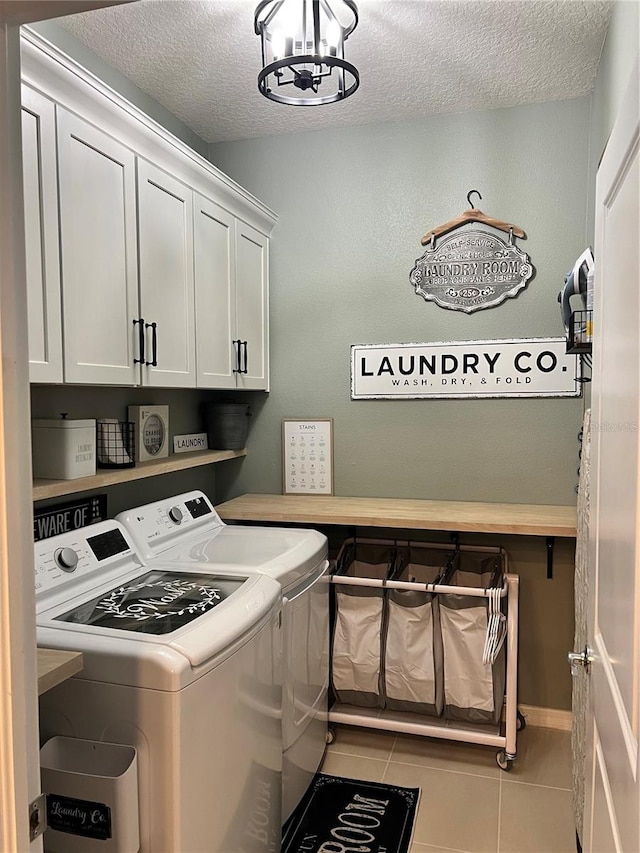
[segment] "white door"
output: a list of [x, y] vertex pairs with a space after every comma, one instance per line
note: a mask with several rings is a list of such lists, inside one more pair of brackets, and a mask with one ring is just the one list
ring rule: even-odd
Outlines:
[[139, 381], [137, 327], [133, 324], [137, 316], [137, 270], [135, 212], [135, 158], [131, 151], [106, 134], [61, 108], [57, 108], [59, 173], [59, 189], [63, 304], [65, 381], [78, 383], [134, 385]]
[[203, 388], [236, 388], [238, 349], [236, 334], [235, 273], [235, 218], [229, 212], [202, 196], [194, 193], [195, 295], [197, 362], [197, 386]]
[[269, 390], [268, 315], [268, 299], [269, 239], [255, 229], [238, 220], [236, 224], [236, 292], [237, 334], [240, 350], [240, 362], [237, 387], [247, 389]]
[[23, 181], [25, 216], [25, 247], [28, 314], [30, 381], [60, 383], [63, 379], [60, 276], [58, 243], [59, 237], [57, 194], [57, 167], [55, 153], [55, 108], [53, 102], [26, 86], [22, 86], [22, 135]]
[[592, 475], [589, 574], [590, 593], [589, 642], [593, 659], [591, 667], [591, 698], [586, 751], [585, 850], [597, 853], [612, 851], [635, 853], [640, 849], [640, 781], [638, 756], [640, 687], [640, 532], [639, 527], [640, 423], [640, 312], [639, 283], [640, 255], [638, 237], [640, 231], [639, 102], [638, 68], [637, 64], [598, 172], [596, 187], [594, 366], [592, 398]]
[[146, 365], [143, 369], [143, 384], [158, 387], [196, 387], [193, 251], [193, 227], [192, 190], [165, 172], [138, 157], [139, 272], [140, 276], [140, 308], [146, 330]]

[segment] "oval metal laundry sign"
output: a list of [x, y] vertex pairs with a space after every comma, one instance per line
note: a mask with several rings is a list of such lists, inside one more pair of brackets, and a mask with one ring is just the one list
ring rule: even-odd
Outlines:
[[432, 242], [410, 273], [410, 280], [418, 294], [428, 301], [433, 301], [442, 307], [469, 313], [498, 305], [524, 288], [534, 272], [528, 256], [512, 243], [506, 243], [492, 233], [476, 228], [456, 233]]

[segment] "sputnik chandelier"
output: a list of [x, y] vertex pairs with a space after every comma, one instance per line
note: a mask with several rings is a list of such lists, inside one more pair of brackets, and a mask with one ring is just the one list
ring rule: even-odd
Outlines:
[[258, 76], [258, 88], [264, 96], [279, 103], [302, 106], [328, 104], [347, 98], [355, 92], [359, 85], [359, 74], [355, 66], [344, 59], [344, 44], [358, 24], [358, 12], [354, 0], [262, 0], [255, 10], [255, 33], [260, 36], [262, 47], [262, 69]]

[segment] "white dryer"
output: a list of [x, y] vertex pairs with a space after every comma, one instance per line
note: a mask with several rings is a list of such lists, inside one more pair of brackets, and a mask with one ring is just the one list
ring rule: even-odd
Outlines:
[[[141, 853], [271, 853], [279, 849], [281, 805], [281, 589], [272, 579], [256, 573], [201, 569], [193, 563], [186, 567], [141, 561], [122, 525], [111, 520], [35, 543], [35, 563], [38, 645], [83, 652], [83, 671], [41, 697], [41, 736], [60, 735], [135, 746], [138, 752]], [[69, 850], [64, 844], [49, 849]]]
[[183, 566], [197, 564], [218, 569], [241, 567], [268, 575], [280, 583], [283, 594], [283, 823], [301, 799], [320, 764], [326, 747], [329, 668], [329, 586], [326, 536], [314, 530], [224, 524], [203, 492], [195, 491], [133, 509], [117, 516], [129, 531], [140, 553], [148, 559], [171, 561]]

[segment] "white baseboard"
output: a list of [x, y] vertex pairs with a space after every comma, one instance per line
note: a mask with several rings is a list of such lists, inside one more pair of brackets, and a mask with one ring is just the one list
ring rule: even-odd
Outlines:
[[541, 727], [564, 731], [571, 731], [572, 725], [572, 712], [568, 710], [557, 709], [526, 705], [518, 705], [520, 712], [525, 716], [527, 724], [536, 727]]

